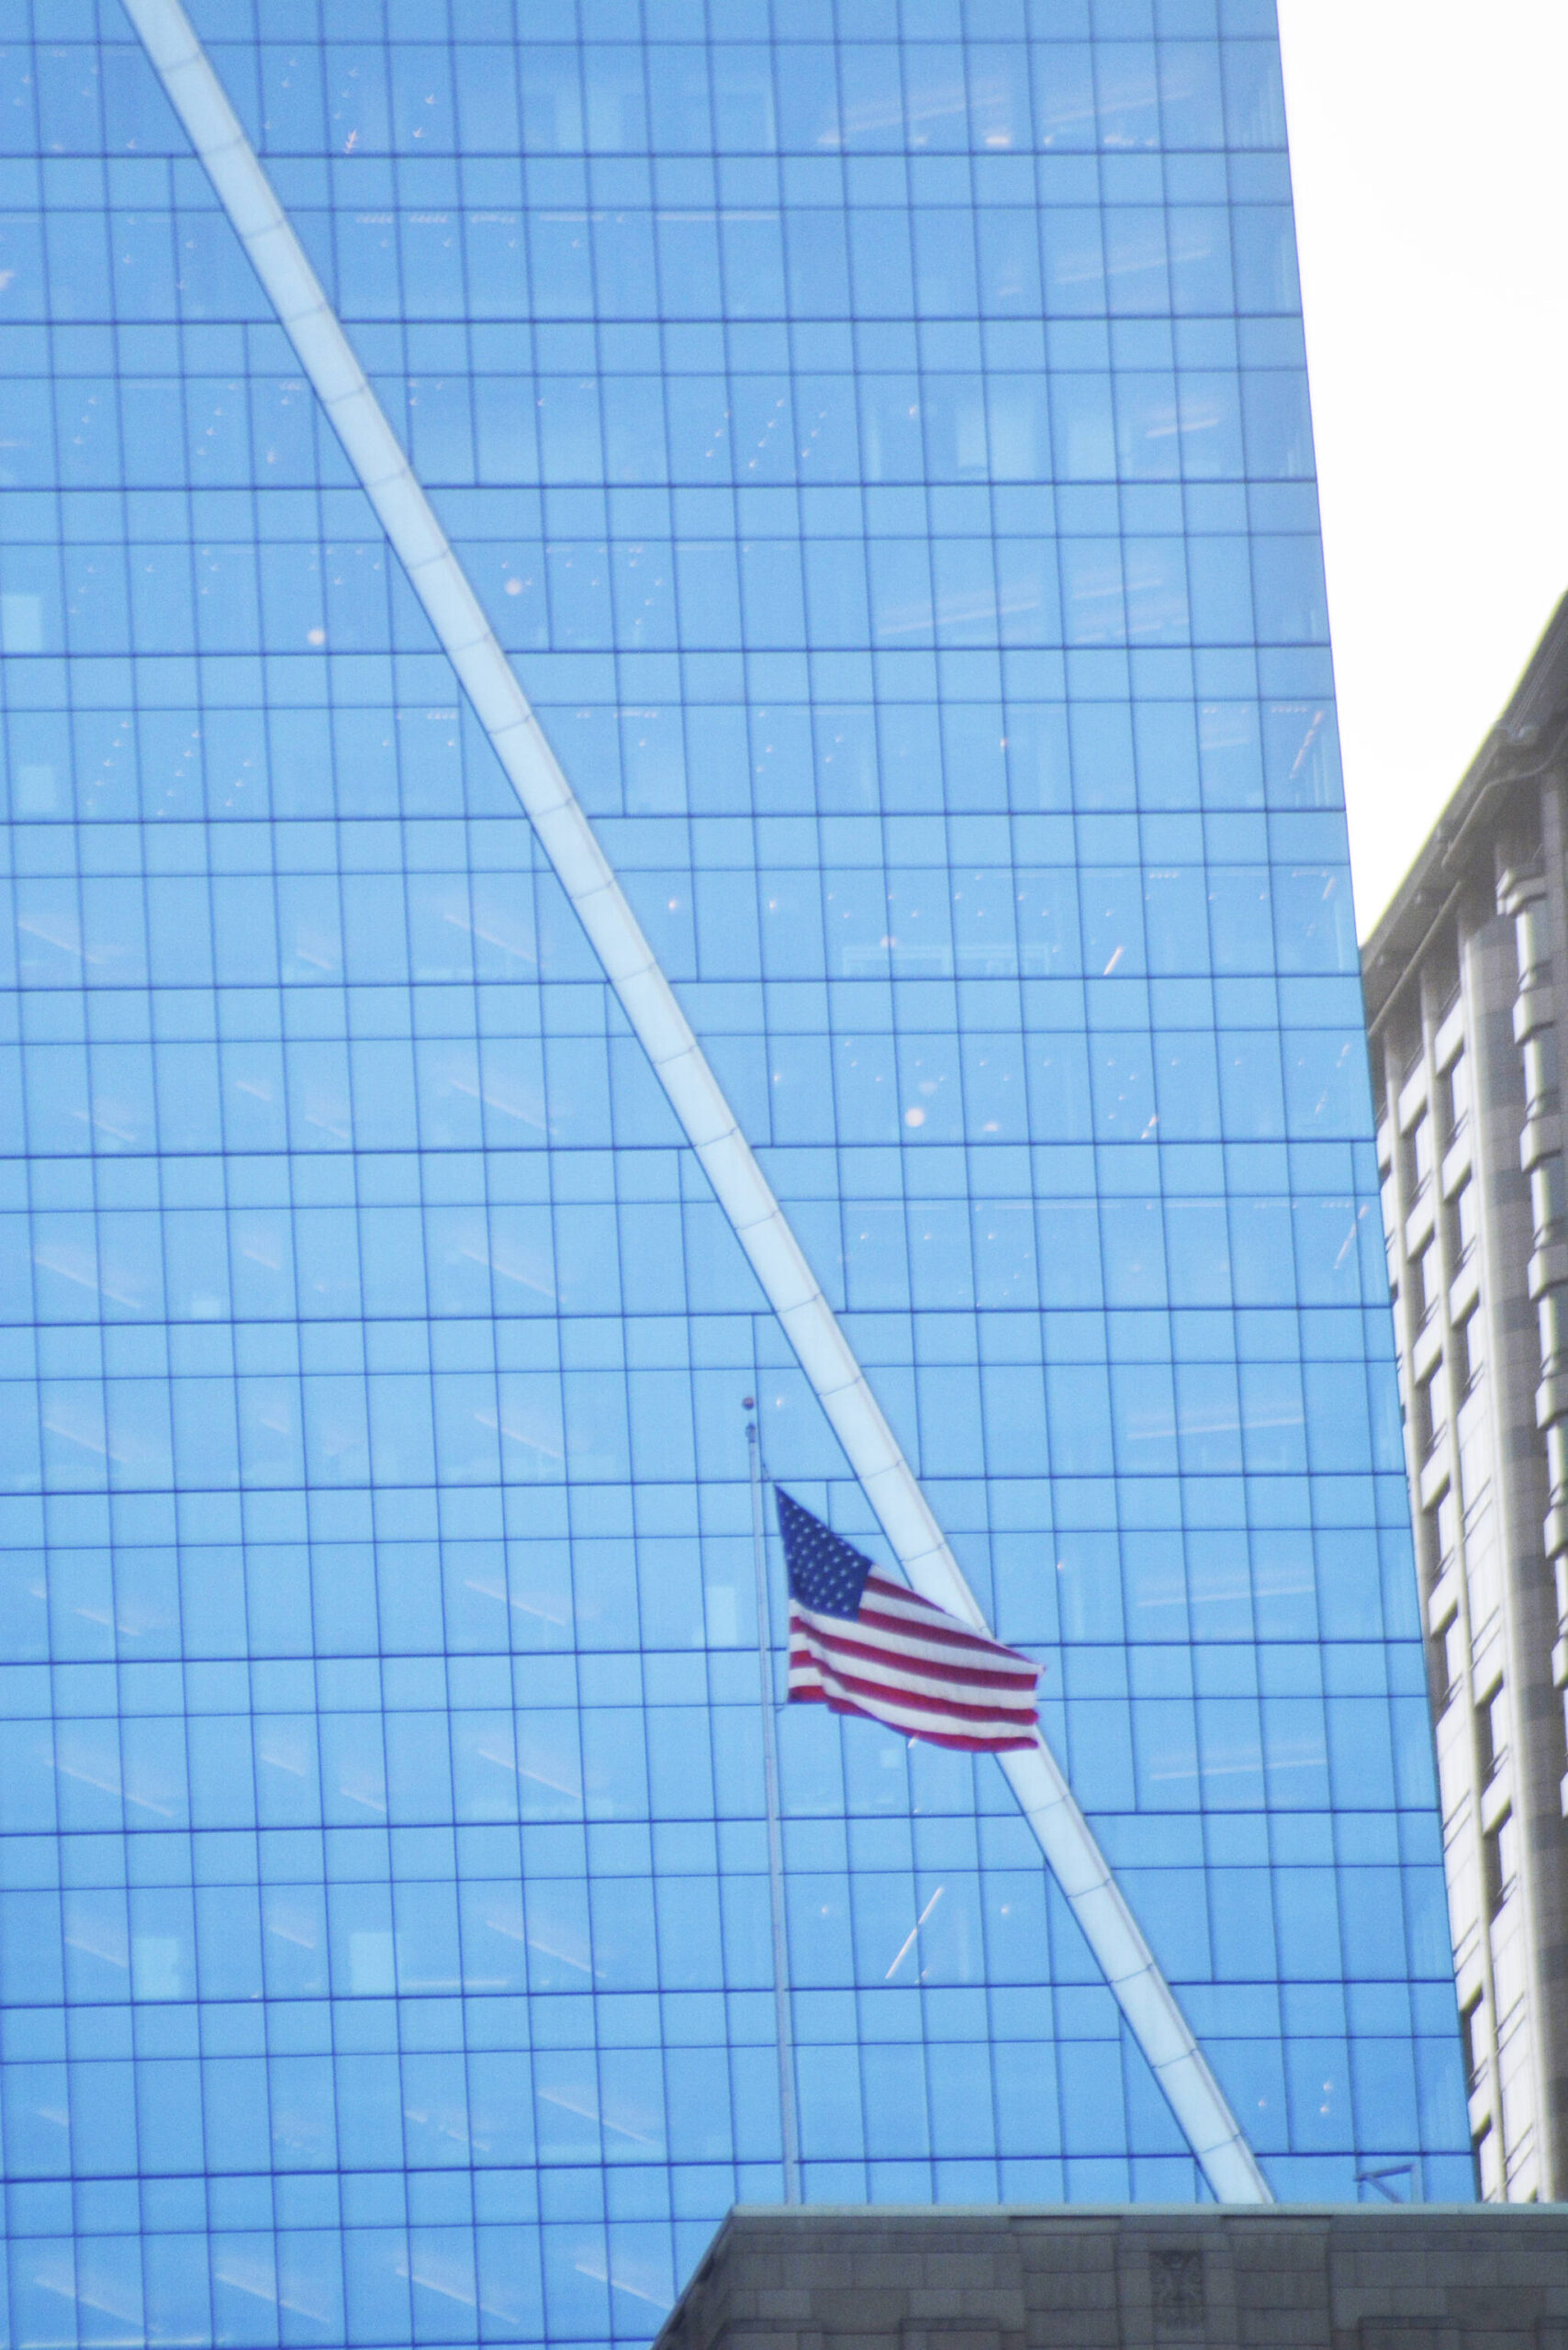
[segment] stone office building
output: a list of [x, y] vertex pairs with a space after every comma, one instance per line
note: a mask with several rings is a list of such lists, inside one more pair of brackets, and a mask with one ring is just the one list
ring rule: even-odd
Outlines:
[[1452, 1931], [1470, 2072], [1471, 2119], [1484, 2195], [1508, 2201], [1568, 2196], [1568, 1844], [1563, 1689], [1568, 1684], [1568, 1204], [1559, 1058], [1568, 992], [1564, 834], [1568, 820], [1568, 599], [1365, 949], [1364, 967], [1383, 1203], [1436, 1725]]

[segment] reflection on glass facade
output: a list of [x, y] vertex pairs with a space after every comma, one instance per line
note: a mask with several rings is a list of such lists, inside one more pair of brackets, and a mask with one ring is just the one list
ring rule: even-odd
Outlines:
[[[1042, 1658], [1044, 1720], [1275, 2192], [1467, 2199], [1472, 2188], [1346, 863], [1273, 14], [1268, 0], [205, 0], [192, 12], [209, 53], [999, 1637]], [[885, 1560], [873, 1518], [126, 20], [110, 0], [6, 0], [0, 68], [0, 644], [14, 960], [1, 1045], [5, 1400], [0, 1401], [0, 2122], [15, 2343], [403, 2344], [646, 2340], [720, 2215], [782, 2191], [745, 1397], [755, 1393], [768, 1466], [816, 1514]], [[818, 1708], [778, 1724], [804, 2191], [812, 2200], [1185, 2199], [1198, 2171], [998, 1773]]]

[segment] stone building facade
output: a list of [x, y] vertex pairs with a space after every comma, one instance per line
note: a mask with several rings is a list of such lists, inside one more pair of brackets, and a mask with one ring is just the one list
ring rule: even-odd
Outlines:
[[1559, 1052], [1568, 1012], [1568, 599], [1363, 952], [1384, 1215], [1435, 1721], [1453, 1942], [1470, 2079], [1471, 2123], [1484, 2196], [1510, 2201], [1568, 2196], [1568, 1863], [1563, 1693], [1568, 1684], [1568, 1196]]

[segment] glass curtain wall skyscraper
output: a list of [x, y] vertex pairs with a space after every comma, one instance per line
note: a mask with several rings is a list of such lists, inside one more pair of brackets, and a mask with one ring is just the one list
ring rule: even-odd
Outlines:
[[[728, 2204], [785, 2192], [748, 1454], [884, 1567], [918, 1550], [914, 1480], [996, 1635], [1043, 1662], [1044, 1728], [1180, 2012], [1276, 2195], [1468, 2197], [1472, 2188], [1338, 767], [1276, 39], [1260, 0], [198, 0], [193, 62], [165, 1], [5, 0], [0, 94], [0, 633], [9, 828], [0, 1466], [0, 2007], [10, 2341], [253, 2344], [645, 2340]], [[814, 2200], [1186, 2199], [1206, 2190], [1197, 2155], [997, 1764], [803, 1707], [778, 1720], [792, 2070], [803, 2189]], [[488, 622], [598, 839], [520, 810]], [[827, 1300], [809, 1327], [766, 1270], [747, 1145]], [[888, 1475], [869, 1472], [832, 1348], [887, 1417]], [[648, 1038], [684, 1015], [715, 1078], [687, 1080]], [[385, 470], [340, 328], [412, 468]], [[658, 968], [616, 960], [616, 882]], [[297, 238], [329, 308], [283, 298]], [[222, 128], [227, 96], [283, 212]]]

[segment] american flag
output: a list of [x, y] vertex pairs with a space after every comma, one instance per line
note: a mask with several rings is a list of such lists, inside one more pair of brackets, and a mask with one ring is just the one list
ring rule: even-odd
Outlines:
[[790, 1586], [789, 1701], [824, 1703], [836, 1712], [868, 1716], [899, 1730], [950, 1748], [995, 1752], [1036, 1745], [1037, 1666], [888, 1577], [779, 1488], [775, 1490]]

